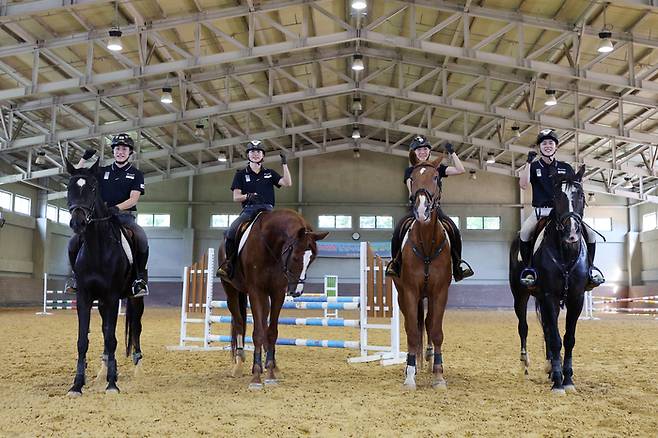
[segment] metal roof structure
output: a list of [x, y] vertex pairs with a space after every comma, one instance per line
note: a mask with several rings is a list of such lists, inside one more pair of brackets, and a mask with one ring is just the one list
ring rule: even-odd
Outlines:
[[[97, 148], [105, 158], [112, 157], [108, 145], [112, 135], [126, 131], [136, 139], [137, 159], [149, 182], [231, 169], [243, 162], [244, 145], [251, 138], [262, 139], [270, 152], [284, 150], [293, 158], [358, 148], [406, 157], [411, 135], [424, 133], [432, 142], [451, 141], [468, 168], [515, 176], [540, 129], [556, 128], [561, 140], [559, 159], [586, 164], [587, 190], [611, 193], [640, 201], [658, 202], [658, 1], [510, 0], [451, 1], [435, 0], [367, 0], [367, 9], [356, 11], [349, 0], [232, 0], [42, 0], [22, 1], [0, 0], [0, 160], [14, 171], [0, 173], [0, 184], [23, 182], [48, 189], [51, 198], [58, 197], [65, 181], [60, 150], [75, 160], [88, 148]], [[121, 51], [108, 50], [110, 30], [120, 30]], [[601, 31], [610, 32], [611, 52], [600, 53]], [[352, 70], [354, 55], [362, 56], [364, 70]], [[162, 90], [172, 89], [173, 103], [161, 102]], [[552, 94], [558, 102], [551, 107], [543, 103]], [[362, 137], [351, 138], [356, 126]], [[496, 163], [486, 164], [491, 153]], [[353, 103], [360, 98], [361, 110]]]

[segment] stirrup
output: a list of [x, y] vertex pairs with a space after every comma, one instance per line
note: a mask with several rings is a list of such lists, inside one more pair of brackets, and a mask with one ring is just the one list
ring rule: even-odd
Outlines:
[[72, 294], [77, 292], [77, 282], [75, 278], [71, 277], [67, 279], [65, 284], [64, 289], [66, 293], [70, 293]]
[[399, 277], [399, 267], [397, 267], [397, 264], [394, 258], [387, 264], [385, 271], [385, 276], [394, 277]]
[[537, 278], [537, 273], [535, 269], [528, 267], [523, 270], [520, 275], [520, 282], [523, 286], [527, 287], [531, 287], [535, 286]]
[[149, 295], [149, 291], [147, 283], [142, 279], [137, 279], [133, 282], [131, 290], [132, 292], [132, 297], [135, 298], [147, 296]]
[[592, 266], [589, 271], [588, 282], [585, 289], [587, 291], [589, 291], [596, 287], [601, 285], [601, 284], [605, 283], [605, 279], [602, 273], [598, 267]]
[[[469, 263], [464, 260], [460, 260], [459, 265], [460, 270], [461, 268], [462, 274], [462, 279], [470, 277], [474, 275], [474, 272], [472, 268]], [[462, 264], [466, 264], [466, 269], [462, 268]]]
[[218, 277], [227, 280], [231, 278], [232, 276], [232, 269], [228, 268], [229, 264], [227, 261], [226, 261], [219, 266], [216, 271], [216, 277]]

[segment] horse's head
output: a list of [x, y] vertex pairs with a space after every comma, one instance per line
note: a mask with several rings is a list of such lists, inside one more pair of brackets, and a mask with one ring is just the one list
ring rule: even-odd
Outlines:
[[76, 234], [84, 232], [87, 226], [92, 221], [98, 205], [102, 205], [99, 201], [99, 183], [96, 176], [96, 172], [98, 165], [98, 160], [90, 169], [77, 169], [66, 159], [66, 164], [67, 170], [70, 175], [67, 192], [67, 203], [69, 211], [71, 215], [70, 226]]
[[556, 223], [556, 227], [563, 241], [568, 244], [574, 244], [580, 241], [582, 230], [582, 224], [585, 201], [584, 192], [582, 186], [582, 178], [586, 167], [583, 165], [576, 174], [570, 174], [558, 176], [557, 174], [553, 175], [554, 189], [554, 211]]
[[289, 294], [296, 297], [302, 294], [309, 264], [310, 265], [317, 256], [317, 246], [316, 242], [325, 238], [329, 232], [314, 232], [306, 227], [302, 227], [295, 233], [287, 238], [283, 248], [282, 258], [284, 263], [284, 269], [288, 282], [287, 290]]
[[425, 222], [429, 221], [433, 210], [439, 205], [441, 196], [441, 182], [439, 172], [439, 166], [442, 160], [442, 156], [432, 161], [419, 161], [414, 153], [410, 153], [410, 159], [413, 169], [410, 177], [411, 181], [411, 189], [414, 217], [420, 222]]

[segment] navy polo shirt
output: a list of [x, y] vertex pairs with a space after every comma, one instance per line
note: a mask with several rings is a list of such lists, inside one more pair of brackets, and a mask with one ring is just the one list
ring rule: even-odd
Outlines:
[[573, 168], [567, 163], [555, 160], [550, 164], [546, 163], [541, 159], [531, 163], [530, 172], [530, 181], [532, 185], [532, 194], [533, 192], [532, 206], [537, 208], [548, 207], [554, 207], [553, 194], [554, 184], [548, 173], [554, 173], [560, 176], [566, 175], [570, 173], [573, 174]]
[[[142, 172], [129, 164], [123, 167], [116, 166], [114, 162], [111, 166], [98, 167], [98, 177], [100, 182], [101, 198], [106, 202], [108, 206], [114, 206], [127, 200], [130, 196], [131, 191], [139, 191], [142, 195], [145, 193], [144, 186], [144, 177]], [[129, 210], [136, 211], [136, 206], [132, 206]]]
[[[413, 171], [414, 166], [409, 166], [405, 171], [404, 177], [403, 181], [405, 185], [407, 184], [407, 180], [410, 178]], [[438, 166], [439, 176], [441, 178], [447, 177], [446, 171], [448, 166], [441, 164]]]
[[[234, 177], [230, 190], [240, 189], [242, 194], [257, 193], [262, 198], [264, 203], [274, 206], [275, 202], [274, 187], [280, 187], [279, 182], [282, 177], [274, 170], [262, 167], [259, 173], [255, 173], [248, 164], [246, 168], [237, 170]], [[242, 202], [242, 207], [247, 206], [246, 202]]]

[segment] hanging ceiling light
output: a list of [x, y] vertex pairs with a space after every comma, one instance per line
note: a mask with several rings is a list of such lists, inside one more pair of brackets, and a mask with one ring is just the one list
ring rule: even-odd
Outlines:
[[520, 128], [520, 126], [515, 123], [511, 128], [511, 129], [513, 133], [514, 137], [519, 138], [521, 137]]
[[601, 40], [599, 46], [597, 50], [600, 53], [608, 53], [614, 51], [614, 46], [611, 40], [612, 34], [609, 30], [602, 30], [598, 35]]
[[488, 164], [492, 164], [496, 163], [496, 161], [494, 153], [490, 151], [491, 152], [488, 152], [486, 163]]
[[557, 102], [555, 95], [556, 95], [556, 91], [552, 89], [547, 89], [544, 93], [548, 96], [544, 103], [547, 106], [554, 106], [558, 103]]
[[201, 123], [197, 123], [195, 127], [195, 133], [194, 131], [195, 136], [200, 137], [204, 136], [204, 125]]
[[356, 159], [360, 158], [360, 150], [359, 148], [355, 148], [354, 150], [353, 148], [353, 157]]
[[469, 171], [469, 178], [472, 180], [476, 180], [477, 178], [476, 170], [472, 169], [470, 170]]
[[591, 192], [589, 192], [587, 198], [587, 203], [590, 204], [595, 202], [596, 200], [595, 193]]
[[172, 87], [163, 87], [162, 90], [162, 94], [160, 98], [161, 103], [169, 104], [173, 103], [172, 91]]
[[359, 130], [358, 126], [354, 126], [353, 129], [352, 133], [351, 135], [352, 139], [359, 139], [361, 138], [361, 134]]
[[219, 153], [218, 157], [218, 161], [221, 162], [225, 162], [227, 161], [227, 157], [226, 152], [223, 151]]
[[362, 10], [366, 8], [367, 6], [367, 4], [365, 0], [352, 0], [351, 5], [352, 8], [356, 10]]
[[122, 50], [123, 48], [121, 41], [122, 31], [117, 27], [115, 27], [109, 30], [109, 38], [106, 46], [108, 50], [117, 52]]
[[360, 54], [355, 54], [353, 57], [352, 66], [352, 70], [356, 71], [360, 71], [364, 70], [365, 67], [363, 61], [363, 56]]
[[38, 151], [35, 160], [35, 164], [40, 165], [42, 165], [46, 163], [46, 159], [45, 158], [46, 154], [45, 151]]
[[353, 99], [352, 106], [352, 110], [353, 112], [362, 111], [363, 107], [362, 105], [361, 98], [360, 97], [356, 97]]
[[623, 188], [628, 189], [633, 189], [634, 187], [634, 186], [630, 177], [624, 177], [625, 183], [624, 181]]

